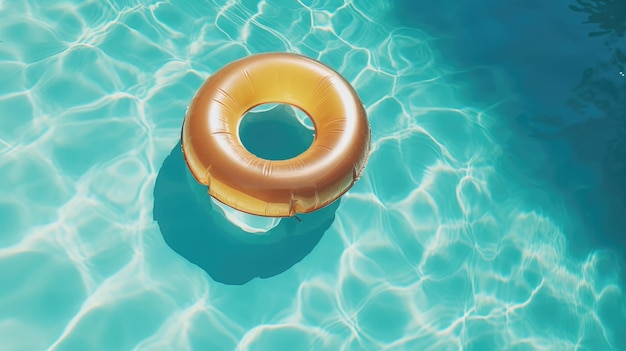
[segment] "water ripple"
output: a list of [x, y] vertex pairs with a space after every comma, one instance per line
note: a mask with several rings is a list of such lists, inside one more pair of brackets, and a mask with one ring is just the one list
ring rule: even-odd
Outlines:
[[[175, 350], [210, 349], [265, 350], [280, 347], [297, 350], [556, 350], [605, 350], [626, 348], [624, 299], [618, 284], [618, 268], [610, 252], [594, 252], [581, 261], [569, 256], [561, 223], [526, 206], [518, 188], [494, 169], [494, 160], [504, 156], [490, 134], [493, 116], [468, 103], [458, 77], [475, 77], [478, 71], [455, 72], [445, 67], [432, 48], [433, 37], [419, 30], [392, 28], [376, 20], [390, 8], [376, 1], [299, 1], [286, 5], [277, 0], [254, 2], [232, 0], [221, 6], [214, 2], [144, 0], [93, 2], [0, 2], [5, 19], [0, 25], [0, 164], [0, 223], [0, 337], [6, 350]], [[158, 170], [178, 138], [186, 106], [203, 79], [227, 63], [250, 53], [288, 51], [312, 56], [336, 68], [356, 87], [368, 110], [373, 130], [373, 149], [366, 171], [338, 208], [334, 224], [311, 253], [285, 273], [239, 286], [220, 285], [167, 247], [152, 216], [153, 190]]]

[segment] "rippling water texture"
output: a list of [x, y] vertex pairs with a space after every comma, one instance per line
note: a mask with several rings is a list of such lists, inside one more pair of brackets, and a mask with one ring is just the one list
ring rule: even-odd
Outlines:
[[[3, 350], [626, 350], [626, 304], [619, 282], [620, 262], [611, 250], [591, 250], [575, 255], [569, 252], [572, 227], [580, 204], [559, 200], [572, 188], [539, 188], [526, 164], [539, 169], [542, 148], [510, 146], [520, 138], [511, 116], [496, 107], [510, 102], [511, 95], [537, 91], [549, 101], [550, 84], [509, 85], [497, 62], [474, 61], [469, 69], [442, 40], [458, 33], [460, 8], [434, 7], [411, 11], [400, 2], [366, 1], [228, 1], [226, 5], [204, 1], [0, 1], [0, 299], [0, 344]], [[205, 266], [193, 264], [169, 246], [154, 217], [156, 179], [168, 156], [177, 146], [186, 106], [201, 83], [224, 64], [250, 54], [269, 51], [290, 51], [316, 58], [335, 68], [353, 84], [367, 108], [372, 127], [373, 149], [363, 177], [334, 209], [327, 230], [281, 274], [248, 274], [247, 284], [224, 284]], [[547, 34], [561, 29], [532, 19], [534, 1], [526, 1], [527, 10], [500, 22], [490, 20], [507, 12], [494, 5], [494, 13], [465, 24], [482, 23], [472, 36], [460, 36], [468, 54], [480, 55], [482, 44], [510, 41], [498, 26], [535, 29], [544, 25]], [[418, 14], [435, 13], [445, 25], [439, 27]], [[543, 193], [548, 202], [527, 194]], [[568, 85], [582, 77], [578, 70]], [[230, 279], [230, 270], [218, 267]]]

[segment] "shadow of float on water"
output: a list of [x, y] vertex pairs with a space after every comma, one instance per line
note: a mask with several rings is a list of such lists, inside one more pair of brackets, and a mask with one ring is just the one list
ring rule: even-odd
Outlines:
[[[165, 241], [175, 252], [204, 270], [216, 281], [228, 284], [244, 284], [256, 277], [267, 278], [284, 272], [309, 254], [332, 223], [340, 201], [336, 201], [328, 206], [312, 213], [299, 215], [300, 221], [294, 217], [282, 219], [276, 226], [264, 233], [249, 233], [229, 221], [212, 205], [206, 192], [207, 188], [195, 182], [190, 175], [184, 160], [179, 142], [164, 162], [157, 178], [154, 191], [154, 218], [157, 222]], [[295, 136], [307, 129], [298, 123], [290, 110], [281, 107], [258, 115], [250, 119], [254, 124], [253, 128], [259, 133], [265, 133], [270, 138], [281, 138], [285, 131], [291, 131]], [[251, 138], [246, 145], [252, 152], [261, 150], [267, 158], [278, 157], [285, 153], [285, 149], [304, 151], [312, 139], [304, 138], [283, 138], [284, 143], [266, 144], [263, 138]]]

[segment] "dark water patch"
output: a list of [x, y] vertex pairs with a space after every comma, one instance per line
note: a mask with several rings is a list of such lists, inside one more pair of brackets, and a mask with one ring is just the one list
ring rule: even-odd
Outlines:
[[[498, 79], [479, 74], [465, 76], [470, 102], [480, 107], [504, 101], [488, 111], [498, 119], [494, 136], [504, 148], [504, 156], [498, 167], [504, 176], [521, 185], [528, 201], [561, 222], [574, 252], [585, 254], [596, 248], [612, 248], [626, 255], [626, 81], [624, 69], [626, 62], [624, 33], [626, 26], [626, 0], [574, 0], [567, 2], [550, 2], [531, 0], [460, 2], [448, 0], [426, 5], [407, 0], [395, 1], [391, 19], [396, 25], [415, 27], [427, 31], [434, 39], [435, 50], [439, 52], [439, 61], [450, 65], [454, 71], [476, 71], [477, 67], [486, 67], [493, 72], [502, 72]], [[482, 81], [488, 78], [497, 83], [499, 87], [480, 93], [470, 91], [484, 85]]]

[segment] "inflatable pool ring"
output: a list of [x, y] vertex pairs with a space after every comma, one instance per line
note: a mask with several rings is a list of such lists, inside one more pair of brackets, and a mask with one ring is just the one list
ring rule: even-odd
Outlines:
[[[310, 213], [333, 202], [349, 190], [361, 175], [369, 154], [371, 134], [364, 106], [353, 88], [341, 75], [322, 63], [301, 55], [286, 53], [264, 53], [250, 56], [230, 63], [210, 77], [200, 88], [190, 104], [182, 128], [182, 149], [185, 160], [196, 181], [208, 186], [210, 196], [231, 207], [249, 214], [270, 217], [289, 217], [301, 213]], [[268, 103], [290, 104], [304, 111], [313, 122], [315, 130], [314, 140], [309, 148], [301, 154], [288, 160], [265, 160], [246, 150], [239, 137], [239, 125], [244, 115], [254, 107]]]

